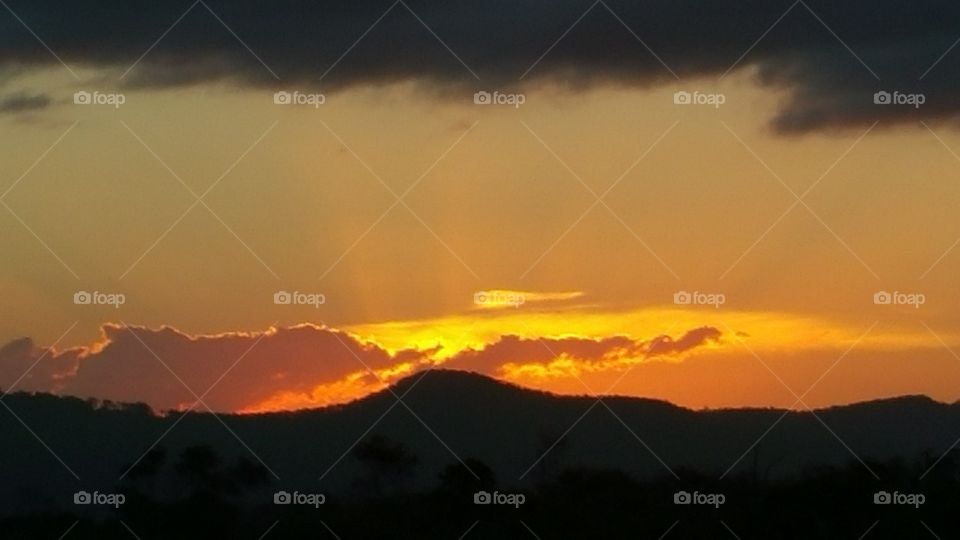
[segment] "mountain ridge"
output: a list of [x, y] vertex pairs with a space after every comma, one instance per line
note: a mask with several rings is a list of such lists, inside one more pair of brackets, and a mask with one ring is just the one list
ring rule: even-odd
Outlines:
[[[482, 390], [526, 395], [531, 397], [561, 400], [595, 400], [599, 397], [606, 401], [626, 401], [636, 404], [659, 406], [697, 413], [768, 411], [787, 412], [787, 408], [772, 406], [736, 406], [698, 409], [677, 404], [663, 399], [619, 394], [564, 394], [528, 387], [475, 372], [463, 370], [439, 368], [415, 373], [402, 378], [381, 389], [347, 402], [315, 407], [286, 410], [242, 413], [227, 411], [215, 413], [221, 416], [268, 417], [274, 415], [307, 414], [339, 410], [372, 400], [395, 400], [397, 396], [404, 396], [410, 389], [433, 388], [436, 395], [463, 392], [476, 393]], [[855, 408], [879, 407], [911, 405], [916, 406], [956, 406], [958, 402], [944, 402], [923, 394], [906, 394], [811, 408], [816, 413]], [[118, 402], [91, 397], [84, 397], [43, 392], [24, 392], [16, 391], [5, 395], [0, 388], [0, 395], [19, 396], [49, 396], [53, 398], [74, 399], [85, 402], [100, 404], [108, 408], [147, 408], [157, 417], [180, 414], [178, 410], [156, 410], [142, 402]], [[211, 414], [197, 406], [192, 414]], [[790, 412], [809, 412], [805, 409], [789, 409]]]

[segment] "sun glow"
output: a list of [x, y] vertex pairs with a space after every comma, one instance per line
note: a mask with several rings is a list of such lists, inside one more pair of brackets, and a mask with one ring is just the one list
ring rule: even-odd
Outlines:
[[884, 332], [863, 337], [865, 326], [785, 313], [717, 310], [686, 310], [668, 307], [623, 311], [603, 311], [578, 308], [556, 311], [503, 310], [412, 321], [396, 321], [348, 326], [346, 330], [391, 352], [412, 348], [423, 350], [438, 348], [436, 358], [447, 358], [467, 348], [479, 349], [496, 341], [503, 335], [514, 335], [529, 339], [575, 337], [599, 339], [615, 335], [623, 335], [638, 339], [648, 339], [661, 335], [671, 335], [699, 326], [713, 326], [725, 335], [725, 346], [737, 346], [739, 341], [755, 350], [800, 350], [815, 347], [846, 347], [861, 339], [860, 347], [905, 348], [929, 344], [930, 336], [915, 328], [885, 328]]
[[401, 378], [425, 369], [444, 367], [458, 353], [483, 350], [509, 335], [526, 340], [540, 340], [574, 338], [600, 340], [614, 336], [624, 336], [639, 341], [650, 341], [662, 336], [679, 336], [693, 328], [708, 326], [719, 331], [720, 338], [704, 342], [694, 350], [672, 354], [646, 356], [623, 350], [614, 350], [601, 358], [588, 361], [562, 352], [546, 362], [515, 360], [504, 363], [491, 375], [518, 384], [565, 393], [594, 392], [583, 380], [594, 376], [613, 381], [643, 363], [684, 363], [691, 355], [766, 356], [773, 352], [836, 351], [838, 355], [855, 344], [858, 348], [878, 350], [929, 346], [929, 335], [909, 329], [889, 329], [871, 334], [863, 328], [814, 318], [778, 313], [678, 309], [672, 306], [657, 309], [611, 312], [573, 308], [564, 311], [496, 310], [417, 321], [398, 321], [354, 326], [344, 329], [359, 339], [383, 348], [392, 354], [414, 350], [423, 353], [418, 359], [399, 362], [395, 365], [370, 372], [360, 370], [335, 382], [318, 385], [308, 392], [281, 392], [247, 408], [243, 412], [260, 412], [317, 407], [347, 402], [380, 390]]

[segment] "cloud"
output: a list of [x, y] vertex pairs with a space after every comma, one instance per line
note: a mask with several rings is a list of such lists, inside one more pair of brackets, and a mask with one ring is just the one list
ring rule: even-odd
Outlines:
[[585, 295], [581, 291], [558, 292], [545, 292], [523, 291], [504, 289], [493, 289], [474, 292], [474, 309], [494, 309], [517, 308], [523, 305], [542, 303], [557, 303], [577, 299]]
[[477, 350], [468, 349], [452, 357], [445, 363], [445, 367], [464, 369], [486, 373], [493, 373], [506, 364], [545, 364], [559, 357], [571, 357], [583, 362], [598, 362], [605, 358], [638, 354], [640, 346], [633, 340], [624, 336], [617, 336], [601, 339], [582, 338], [578, 337], [529, 339], [513, 335], [503, 336], [497, 341]]
[[500, 374], [501, 370], [533, 365], [545, 367], [558, 360], [567, 363], [572, 362], [590, 367], [603, 369], [618, 364], [624, 364], [650, 358], [680, 355], [708, 344], [718, 342], [722, 334], [716, 328], [702, 327], [687, 332], [675, 340], [667, 335], [661, 335], [649, 340], [638, 340], [625, 336], [615, 336], [599, 339], [576, 337], [530, 339], [512, 335], [502, 336], [499, 340], [480, 349], [468, 349], [452, 357], [446, 362], [445, 367], [458, 368], [492, 374]]
[[52, 99], [48, 96], [44, 94], [31, 95], [22, 92], [0, 97], [0, 113], [16, 113], [39, 110], [47, 108], [52, 103]]
[[[267, 3], [250, 0], [211, 0], [196, 4], [179, 20], [189, 3], [175, 5], [144, 0], [116, 0], [79, 4], [62, 0], [10, 0], [10, 6], [67, 64], [109, 70], [117, 76], [134, 66], [122, 81], [129, 86], [157, 87], [223, 80], [254, 86], [310, 85], [330, 91], [340, 88], [418, 80], [440, 89], [521, 86], [555, 83], [574, 90], [608, 84], [642, 87], [667, 83], [685, 84], [697, 77], [718, 78], [729, 70], [751, 70], [762, 84], [786, 90], [786, 99], [772, 123], [780, 132], [795, 132], [869, 124], [879, 118], [893, 122], [955, 118], [960, 110], [960, 50], [945, 54], [958, 38], [955, 21], [960, 20], [960, 4], [950, 0], [930, 0], [921, 4], [887, 0], [698, 2], [691, 0], [654, 0], [649, 2], [565, 0], [547, 2], [506, 0], [430, 2], [283, 0]], [[14, 16], [0, 18], [0, 64], [57, 66], [57, 61]], [[920, 108], [873, 105], [872, 95], [879, 90], [926, 93], [927, 104]]]
[[63, 380], [71, 376], [76, 369], [79, 356], [84, 352], [83, 348], [66, 350], [59, 353], [49, 348], [40, 348], [29, 338], [21, 338], [10, 342], [0, 348], [0, 389], [7, 391], [13, 389], [31, 389], [47, 391], [57, 390], [61, 385]]
[[384, 384], [442, 362], [444, 367], [474, 371], [493, 376], [502, 375], [505, 367], [520, 365], [546, 365], [560, 357], [603, 368], [608, 364], [663, 355], [679, 355], [719, 339], [720, 332], [709, 327], [693, 330], [675, 340], [663, 335], [644, 342], [623, 336], [595, 339], [577, 337], [529, 339], [508, 335], [480, 349], [466, 349], [443, 361], [432, 356], [438, 349], [421, 350], [405, 349], [390, 353], [378, 345], [333, 328], [306, 324], [251, 333], [236, 332], [210, 335], [191, 336], [169, 326], [156, 329], [110, 323], [103, 326], [101, 340], [88, 346], [58, 351], [38, 347], [28, 338], [15, 340], [0, 348], [0, 387], [7, 391], [40, 391], [125, 402], [145, 402], [157, 410], [184, 409], [196, 403], [198, 396], [215, 411], [260, 410], [324, 405], [356, 398], [381, 388]]
[[665, 335], [659, 336], [646, 344], [645, 351], [648, 356], [662, 356], [678, 354], [709, 344], [718, 342], [723, 334], [718, 329], [708, 326], [704, 326], [687, 332], [678, 339], [674, 340], [669, 336]]
[[[281, 391], [306, 392], [325, 382], [336, 380], [358, 370], [381, 369], [419, 356], [415, 351], [404, 351], [391, 355], [374, 345], [358, 341], [350, 335], [330, 328], [307, 325], [271, 329], [258, 333], [231, 333], [203, 336], [190, 336], [169, 327], [154, 330], [142, 327], [109, 324], [102, 326], [102, 340], [88, 348], [70, 350], [59, 353], [48, 351], [45, 358], [37, 362], [44, 351], [35, 347], [30, 340], [14, 341], [0, 350], [0, 386], [8, 390], [20, 375], [36, 362], [35, 369], [12, 390], [52, 391], [79, 396], [129, 402], [142, 400], [157, 409], [184, 408], [197, 401], [194, 392], [216, 411], [238, 410]], [[208, 395], [202, 395], [214, 386]]]

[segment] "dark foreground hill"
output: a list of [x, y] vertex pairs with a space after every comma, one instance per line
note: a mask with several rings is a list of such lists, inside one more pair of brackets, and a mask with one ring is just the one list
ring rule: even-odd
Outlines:
[[[960, 406], [939, 403], [924, 397], [906, 397], [805, 412], [759, 409], [695, 411], [654, 400], [619, 397], [565, 397], [527, 390], [466, 372], [436, 371], [407, 378], [390, 389], [345, 405], [310, 411], [254, 415], [172, 414], [160, 417], [144, 406], [107, 404], [47, 395], [12, 394], [4, 398], [0, 416], [0, 507], [4, 516], [97, 515], [109, 518], [116, 509], [94, 505], [74, 505], [75, 492], [125, 493], [128, 513], [142, 504], [177, 504], [185, 497], [252, 507], [270, 505], [275, 491], [324, 494], [326, 509], [363, 501], [391, 501], [390, 509], [445, 490], [463, 502], [478, 488], [543, 495], [540, 500], [577, 498], [576, 492], [551, 492], [546, 486], [580, 485], [585, 493], [600, 488], [607, 497], [623, 491], [638, 497], [640, 485], [659, 486], [653, 505], [677, 508], [667, 496], [677, 490], [727, 492], [727, 508], [737, 508], [734, 494], [751, 486], [740, 498], [756, 501], [763, 490], [791, 489], [791, 498], [804, 489], [812, 496], [838, 496], [832, 480], [855, 491], [852, 507], [868, 502], [873, 491], [919, 489], [921, 477], [956, 483], [953, 454], [938, 462], [960, 437]], [[613, 506], [605, 512], [633, 514], [640, 510]]]

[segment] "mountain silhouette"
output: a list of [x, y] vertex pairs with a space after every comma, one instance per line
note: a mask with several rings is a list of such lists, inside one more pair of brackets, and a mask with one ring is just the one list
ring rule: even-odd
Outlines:
[[[217, 458], [192, 459], [177, 471], [198, 471], [189, 478], [207, 478], [216, 472], [219, 489], [242, 484], [235, 477], [251, 478], [249, 497], [266, 497], [276, 489], [322, 492], [333, 498], [363, 497], [373, 490], [389, 493], [393, 490], [423, 491], [436, 487], [437, 479], [488, 476], [504, 486], [522, 489], [557, 478], [565, 469], [615, 470], [639, 481], [684, 480], [690, 476], [786, 481], [823, 468], [853, 466], [865, 474], [878, 463], [894, 460], [932, 462], [949, 450], [960, 435], [960, 407], [916, 395], [827, 408], [809, 412], [767, 408], [692, 410], [656, 400], [628, 397], [563, 396], [527, 389], [468, 372], [434, 370], [405, 378], [389, 388], [345, 404], [320, 409], [247, 415], [173, 412], [159, 415], [143, 404], [123, 404], [41, 394], [13, 393], [3, 399], [9, 410], [0, 409], [0, 464], [0, 507], [8, 514], [70, 508], [74, 491], [111, 491], [138, 484], [166, 459], [206, 455], [191, 448], [208, 447]], [[176, 497], [184, 491], [180, 480], [148, 486], [155, 497]], [[388, 482], [369, 482], [371, 474], [390, 477]]]

